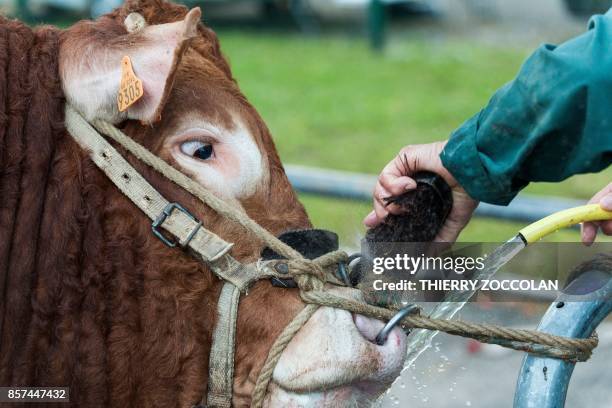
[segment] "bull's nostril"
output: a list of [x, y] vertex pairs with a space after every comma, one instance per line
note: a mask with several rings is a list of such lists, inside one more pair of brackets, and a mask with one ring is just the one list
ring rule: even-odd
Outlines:
[[353, 321], [358, 331], [364, 339], [372, 343], [376, 344], [376, 341], [375, 341], [377, 333], [381, 330], [384, 324], [380, 321], [368, 318], [358, 314], [352, 313]]

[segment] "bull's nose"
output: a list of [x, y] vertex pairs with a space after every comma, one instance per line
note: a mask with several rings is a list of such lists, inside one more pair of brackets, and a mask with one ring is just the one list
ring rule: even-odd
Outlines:
[[[286, 391], [301, 393], [314, 390], [325, 390], [351, 384], [371, 383], [382, 389], [397, 377], [403, 366], [406, 350], [406, 336], [402, 330], [396, 327], [390, 332], [385, 343], [379, 346], [375, 341], [377, 333], [386, 326], [384, 322], [349, 312], [345, 310], [321, 306], [312, 316], [288, 344], [274, 370], [273, 381]], [[360, 300], [361, 293], [353, 289], [330, 287], [330, 291], [344, 297]]]

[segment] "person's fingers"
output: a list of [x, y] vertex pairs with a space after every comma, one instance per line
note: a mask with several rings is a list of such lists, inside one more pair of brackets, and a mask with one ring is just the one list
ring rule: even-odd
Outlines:
[[[595, 241], [598, 229], [601, 227], [603, 233], [607, 235], [612, 235], [612, 221], [606, 221], [604, 222], [589, 222], [583, 223], [581, 236], [583, 244], [590, 246]], [[612, 211], [612, 183], [610, 183], [591, 198], [588, 203], [591, 204], [598, 204], [605, 210]]]
[[605, 195], [599, 200], [599, 203], [602, 208], [607, 211], [612, 211], [612, 193], [609, 193]]
[[384, 206], [387, 211], [392, 214], [400, 214], [404, 211], [401, 207], [393, 203], [389, 203], [388, 199], [391, 197], [399, 197], [407, 191], [415, 189], [417, 185], [416, 181], [408, 177], [403, 176], [403, 177], [396, 178], [388, 174], [383, 173], [379, 178], [379, 184], [381, 187], [377, 190], [380, 191], [379, 201], [382, 206]]
[[401, 152], [382, 169], [381, 174], [390, 174], [396, 177], [407, 176], [410, 172], [410, 166], [406, 165], [408, 164], [406, 156], [401, 154]]
[[391, 191], [390, 191], [379, 182], [375, 187], [373, 195], [374, 201], [374, 211], [366, 216], [363, 221], [366, 226], [371, 227], [380, 224], [389, 213], [394, 214], [400, 214], [403, 210], [398, 206], [394, 204], [389, 204], [387, 200], [390, 197], [402, 194], [408, 189], [408, 190], [416, 187], [416, 183], [411, 179], [407, 177], [402, 177], [402, 179], [408, 179], [408, 182], [402, 181], [398, 184], [405, 186], [398, 190], [396, 183], [391, 182], [391, 186], [395, 186], [396, 191], [401, 191], [397, 194]]
[[386, 216], [388, 215], [388, 211], [385, 204], [386, 204], [385, 199], [387, 197], [390, 195], [380, 184], [377, 184], [374, 193], [374, 211], [378, 219], [379, 223], [383, 221]]
[[612, 220], [608, 220], [610, 221], [606, 221], [600, 222], [600, 227], [602, 231], [604, 234], [609, 236], [612, 235]]
[[402, 194], [407, 191], [416, 188], [417, 184], [412, 178], [405, 176], [401, 176], [399, 177], [393, 174], [389, 173], [381, 173], [378, 180], [380, 185], [393, 196], [397, 196]]
[[602, 199], [606, 196], [612, 194], [612, 183], [611, 183], [597, 193], [589, 200], [588, 204], [598, 203], [601, 204]]
[[377, 202], [375, 202], [374, 207], [374, 211], [379, 221], [380, 222], [381, 222], [385, 219], [388, 214], [388, 212], [384, 206]]
[[381, 207], [386, 207], [387, 201], [388, 198], [392, 196], [392, 194], [379, 184], [377, 184], [376, 188], [375, 188], [373, 197], [374, 197], [375, 204], [378, 203]]
[[409, 175], [417, 171], [426, 170], [433, 171], [444, 177], [451, 186], [457, 183], [444, 168], [441, 163], [439, 156], [446, 142], [439, 142], [425, 145], [414, 145], [403, 148], [398, 155], [385, 166], [380, 175], [373, 194], [374, 210], [364, 218], [363, 223], [370, 228], [378, 225], [390, 214], [398, 214], [402, 212], [401, 208], [394, 204], [389, 204], [387, 200], [389, 197], [398, 196], [409, 190], [416, 188], [417, 184]]
[[374, 205], [375, 210], [371, 211], [363, 220], [364, 225], [370, 228], [377, 226], [390, 214], [400, 214], [404, 211], [400, 207], [394, 204], [386, 205], [380, 203], [379, 201], [375, 200]]
[[413, 174], [419, 171], [430, 171], [435, 173], [444, 178], [452, 188], [457, 182], [444, 167], [439, 157], [447, 142], [436, 142], [432, 143], [419, 145], [410, 145], [401, 149], [399, 154], [392, 163], [397, 169], [400, 175]]
[[587, 246], [589, 246], [594, 242], [597, 232], [598, 227], [595, 223], [589, 222], [585, 222], [587, 223], [583, 223], [582, 228], [581, 236], [583, 244]]
[[388, 213], [395, 214], [401, 214], [404, 210], [399, 206], [389, 201], [389, 199], [393, 197], [397, 197], [409, 190], [415, 189], [417, 185], [414, 180], [407, 177], [402, 177], [402, 179], [408, 179], [409, 181], [407, 184], [400, 182], [401, 188], [395, 188], [395, 191], [391, 191], [380, 183], [376, 187], [374, 195], [375, 199]]
[[403, 156], [398, 155], [383, 168], [378, 179], [378, 184], [385, 189], [392, 195], [398, 195], [403, 193], [406, 189], [415, 188], [416, 186], [416, 182], [408, 176], [409, 169], [405, 162]]
[[364, 218], [363, 222], [366, 227], [371, 228], [372, 228], [380, 224], [382, 222], [378, 218], [375, 211], [373, 210]]

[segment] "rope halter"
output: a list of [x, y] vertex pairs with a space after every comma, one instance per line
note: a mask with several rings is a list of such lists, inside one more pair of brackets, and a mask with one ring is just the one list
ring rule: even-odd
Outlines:
[[[219, 318], [213, 334], [213, 341], [210, 354], [208, 390], [199, 407], [231, 407], [234, 360], [234, 347], [238, 304], [241, 296], [255, 280], [292, 278], [298, 286], [301, 298], [306, 305], [284, 329], [272, 346], [257, 380], [252, 397], [252, 406], [257, 408], [262, 406], [274, 368], [287, 344], [320, 306], [336, 308], [401, 325], [406, 329], [416, 328], [440, 331], [535, 354], [575, 361], [586, 361], [597, 344], [596, 334], [587, 339], [566, 338], [530, 330], [522, 330], [451, 320], [441, 320], [420, 316], [417, 309], [413, 308], [408, 312], [392, 308], [384, 308], [334, 294], [326, 289], [326, 284], [350, 286], [345, 273], [339, 280], [334, 273], [340, 265], [346, 265], [349, 258], [344, 251], [333, 251], [311, 261], [270, 233], [233, 204], [223, 200], [152, 153], [109, 123], [97, 120], [90, 124], [71, 105], [66, 105], [66, 127], [73, 139], [89, 152], [92, 160], [122, 192], [151, 219], [153, 233], [168, 246], [178, 246], [188, 250], [194, 257], [208, 265], [214, 274], [224, 281], [217, 307]], [[227, 242], [208, 229], [182, 206], [168, 201], [142, 177], [98, 131], [108, 136], [137, 158], [191, 194], [220, 215], [240, 225], [285, 259], [242, 264], [229, 254], [233, 244]]]

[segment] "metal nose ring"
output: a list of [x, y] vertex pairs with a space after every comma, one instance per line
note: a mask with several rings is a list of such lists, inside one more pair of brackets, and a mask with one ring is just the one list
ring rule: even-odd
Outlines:
[[384, 327], [377, 335], [375, 339], [376, 344], [380, 346], [384, 345], [386, 342], [390, 333], [401, 320], [408, 315], [418, 313], [420, 309], [416, 304], [410, 304], [399, 310], [387, 323]]
[[339, 262], [337, 272], [340, 277], [340, 278], [346, 286], [351, 287], [353, 286], [347, 272], [346, 264], [343, 262]]

